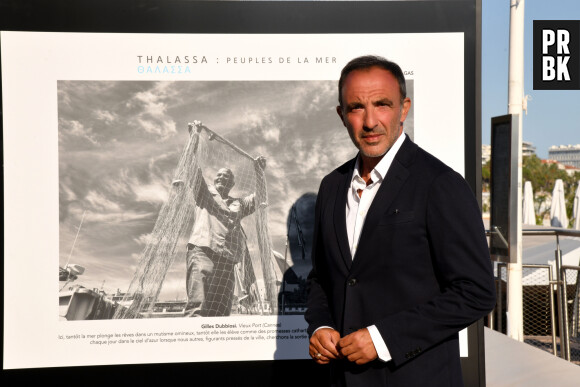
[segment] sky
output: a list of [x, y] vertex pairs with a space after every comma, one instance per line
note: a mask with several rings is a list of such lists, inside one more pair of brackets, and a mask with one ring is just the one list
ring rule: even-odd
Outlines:
[[[580, 20], [580, 0], [526, 0], [525, 4], [524, 41], [524, 94], [529, 96], [527, 115], [524, 111], [523, 122], [523, 140], [533, 143], [540, 158], [548, 158], [548, 148], [553, 145], [571, 145], [580, 144], [580, 118], [578, 114], [580, 106], [580, 90], [569, 91], [533, 90], [532, 65], [532, 46], [533, 20]], [[508, 85], [510, 0], [482, 0], [482, 144], [491, 144], [490, 129], [491, 118], [507, 114]]]

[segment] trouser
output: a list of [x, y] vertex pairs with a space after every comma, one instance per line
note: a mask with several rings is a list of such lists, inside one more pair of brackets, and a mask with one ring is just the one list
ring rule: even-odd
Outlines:
[[186, 259], [187, 270], [186, 277], [186, 283], [188, 299], [188, 309], [200, 304], [199, 316], [229, 316], [231, 312], [233, 299], [234, 285], [234, 261], [224, 254], [219, 254], [207, 247], [194, 246], [190, 244], [188, 247]]

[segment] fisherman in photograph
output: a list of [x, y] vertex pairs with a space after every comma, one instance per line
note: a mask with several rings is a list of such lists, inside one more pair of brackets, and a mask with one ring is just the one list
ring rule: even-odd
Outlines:
[[[190, 238], [187, 245], [186, 264], [186, 284], [188, 301], [185, 316], [227, 316], [231, 314], [235, 285], [235, 264], [251, 265], [247, 249], [246, 236], [241, 224], [242, 219], [256, 211], [256, 193], [237, 198], [229, 195], [235, 184], [234, 174], [230, 168], [222, 168], [217, 171], [213, 184], [207, 184], [200, 171], [194, 184], [195, 200], [194, 221]], [[267, 159], [259, 157], [254, 160], [258, 168], [265, 169]]]

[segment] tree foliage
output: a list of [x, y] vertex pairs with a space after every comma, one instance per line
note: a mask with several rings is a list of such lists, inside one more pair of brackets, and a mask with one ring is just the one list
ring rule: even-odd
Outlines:
[[482, 166], [482, 183], [483, 191], [486, 192], [489, 190], [489, 184], [491, 175], [490, 164], [490, 160], [489, 160], [484, 164]]
[[530, 181], [535, 192], [542, 192], [551, 193], [553, 189], [556, 180], [561, 178], [565, 184], [568, 178], [568, 174], [563, 170], [559, 169], [556, 164], [548, 164], [544, 163], [535, 155], [523, 157], [522, 176], [524, 181]]

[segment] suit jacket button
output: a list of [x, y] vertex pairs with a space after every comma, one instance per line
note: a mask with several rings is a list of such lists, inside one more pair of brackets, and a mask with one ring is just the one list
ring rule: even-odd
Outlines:
[[348, 283], [349, 286], [353, 286], [356, 285], [357, 281], [355, 278], [353, 278], [349, 280]]

